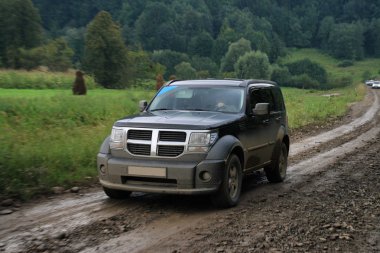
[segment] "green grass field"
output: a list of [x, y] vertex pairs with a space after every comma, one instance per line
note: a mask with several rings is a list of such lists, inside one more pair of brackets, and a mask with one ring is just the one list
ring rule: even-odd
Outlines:
[[95, 156], [104, 138], [109, 134], [114, 121], [138, 110], [138, 100], [143, 99], [150, 99], [153, 95], [154, 91], [136, 90], [90, 90], [87, 96], [72, 96], [70, 90], [18, 90], [0, 89], [0, 141], [1, 145], [0, 154], [0, 194], [15, 195], [27, 198], [39, 192], [48, 190], [51, 186], [58, 185], [68, 186], [83, 180], [85, 176], [95, 176]]
[[[149, 99], [154, 95], [154, 91], [132, 89], [128, 90], [112, 90], [98, 89], [89, 91], [87, 96], [72, 96], [70, 90], [38, 90], [0, 89], [0, 142], [2, 147], [0, 151], [0, 192], [4, 194], [27, 198], [41, 192], [45, 192], [55, 185], [68, 186], [85, 181], [85, 177], [96, 177], [96, 155], [103, 140], [110, 133], [111, 127], [115, 120], [138, 111], [138, 100], [143, 99]], [[287, 88], [283, 89], [287, 107], [290, 127], [294, 129], [310, 124], [316, 123], [320, 124], [327, 119], [339, 116], [345, 113], [347, 109], [347, 104], [361, 99], [365, 91], [364, 85], [331, 91], [315, 91]], [[332, 92], [342, 94], [335, 97], [324, 97], [323, 94]]]
[[314, 49], [299, 49], [293, 50], [291, 49], [288, 55], [280, 60], [281, 63], [286, 63], [304, 59], [307, 58], [311, 60], [321, 64], [325, 68], [331, 78], [332, 77], [333, 79], [340, 78], [346, 76], [351, 76], [355, 84], [363, 81], [363, 73], [367, 71], [374, 77], [380, 78], [380, 59], [374, 59], [368, 58], [364, 60], [360, 61], [356, 61], [353, 66], [345, 67], [338, 67], [338, 65], [341, 61], [334, 58], [326, 54], [321, 53], [321, 51]]
[[[75, 79], [75, 71], [72, 70], [64, 73], [60, 72], [35, 71], [15, 70], [0, 70], [0, 88], [27, 89], [71, 89], [72, 86]], [[94, 80], [91, 76], [85, 75], [84, 77], [87, 88], [90, 89], [96, 88], [97, 86]]]

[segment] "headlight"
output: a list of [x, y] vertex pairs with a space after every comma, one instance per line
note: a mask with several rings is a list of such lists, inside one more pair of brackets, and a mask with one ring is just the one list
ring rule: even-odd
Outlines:
[[193, 132], [195, 133], [191, 133], [189, 140], [188, 151], [193, 152], [207, 152], [210, 147], [210, 146], [214, 144], [216, 140], [218, 135], [216, 132], [210, 133], [211, 132], [206, 133], [202, 132]]
[[113, 149], [123, 149], [124, 144], [123, 143], [124, 130], [123, 129], [113, 128], [111, 133], [110, 144], [110, 148]]

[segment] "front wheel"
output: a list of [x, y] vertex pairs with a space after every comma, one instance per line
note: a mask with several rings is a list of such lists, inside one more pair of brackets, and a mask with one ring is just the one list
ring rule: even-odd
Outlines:
[[213, 203], [218, 207], [226, 208], [227, 207], [231, 207], [237, 205], [239, 200], [242, 186], [242, 170], [240, 161], [236, 154], [231, 154], [227, 161], [222, 183], [218, 191], [212, 198]]
[[104, 187], [103, 188], [103, 189], [105, 193], [109, 198], [114, 199], [123, 199], [129, 197], [131, 193], [130, 191], [126, 191], [111, 189]]
[[280, 182], [284, 181], [285, 177], [286, 177], [288, 152], [287, 145], [286, 147], [285, 143], [281, 143], [281, 146], [277, 156], [273, 161], [272, 164], [264, 168], [268, 181], [273, 182]]

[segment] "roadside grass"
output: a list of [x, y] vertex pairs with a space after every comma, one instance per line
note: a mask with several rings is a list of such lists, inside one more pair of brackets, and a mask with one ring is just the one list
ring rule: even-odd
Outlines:
[[314, 124], [322, 124], [327, 121], [341, 116], [345, 115], [350, 104], [362, 100], [366, 92], [366, 87], [362, 84], [356, 84], [358, 85], [325, 91], [307, 90], [302, 90], [294, 88], [282, 88], [285, 99], [288, 115], [289, 126], [292, 130]]
[[15, 196], [26, 199], [40, 192], [46, 192], [54, 185], [69, 186], [77, 182], [83, 182], [86, 177], [94, 177], [96, 173], [96, 155], [104, 138], [109, 135], [113, 121], [138, 111], [138, 100], [143, 99], [150, 99], [153, 95], [154, 91], [138, 90], [91, 90], [87, 96], [72, 96], [70, 90], [20, 90], [0, 89], [0, 141], [1, 145], [0, 154], [0, 195]]
[[[0, 88], [25, 89], [70, 89], [73, 85], [75, 78], [75, 71], [73, 70], [66, 72], [60, 72], [38, 71], [14, 70], [0, 69]], [[97, 86], [94, 80], [91, 76], [86, 75], [84, 76], [87, 89], [92, 89]]]
[[[96, 178], [96, 155], [103, 140], [110, 132], [112, 124], [118, 119], [138, 111], [138, 100], [143, 99], [151, 99], [154, 94], [153, 90], [132, 89], [126, 90], [114, 90], [98, 89], [92, 90], [85, 96], [72, 96], [70, 90], [40, 90], [0, 89], [0, 196], [13, 196], [26, 199], [42, 192], [49, 192], [52, 186], [60, 185], [66, 187], [85, 182], [87, 177]], [[365, 95], [366, 88], [363, 84], [352, 87], [328, 91], [303, 90], [292, 88], [283, 88], [289, 119], [289, 125], [293, 129], [315, 123], [321, 123], [330, 118], [344, 115], [350, 103], [360, 100]], [[328, 93], [339, 93], [339, 96], [329, 97], [321, 96]]]
[[380, 78], [380, 59], [371, 58], [367, 58], [363, 60], [359, 61], [355, 61], [352, 66], [345, 67], [341, 67], [337, 66], [343, 61], [334, 58], [328, 55], [323, 53], [320, 50], [308, 48], [310, 49], [289, 49], [289, 54], [281, 59], [280, 58], [280, 63], [288, 63], [307, 58], [320, 64], [325, 68], [331, 78], [331, 79], [335, 79], [349, 76], [353, 78], [353, 83], [355, 84], [363, 81], [363, 74], [368, 71], [372, 76]]

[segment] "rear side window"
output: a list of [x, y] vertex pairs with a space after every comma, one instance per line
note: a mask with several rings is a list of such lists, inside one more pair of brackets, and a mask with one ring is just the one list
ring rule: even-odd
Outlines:
[[273, 88], [272, 91], [274, 96], [275, 106], [275, 110], [278, 111], [284, 111], [285, 109], [285, 107], [282, 93], [280, 89], [278, 88]]
[[271, 91], [269, 88], [263, 88], [261, 89], [255, 89], [251, 90], [250, 95], [250, 100], [251, 110], [255, 107], [257, 103], [269, 103], [269, 111], [272, 111], [277, 110], [272, 92]]

